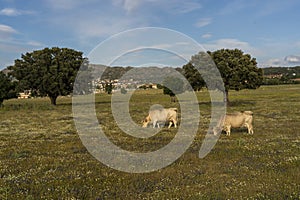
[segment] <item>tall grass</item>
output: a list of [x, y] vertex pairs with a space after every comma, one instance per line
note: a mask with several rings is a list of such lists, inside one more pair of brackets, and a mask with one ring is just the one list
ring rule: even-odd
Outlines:
[[[71, 98], [65, 97], [58, 98], [58, 106], [51, 106], [48, 99], [40, 98], [36, 99], [8, 100], [0, 110], [0, 199], [300, 199], [300, 131], [300, 85], [287, 85], [283, 86], [265, 86], [255, 90], [230, 91], [231, 105], [227, 111], [252, 110], [254, 113], [254, 135], [247, 135], [245, 129], [233, 129], [231, 136], [222, 135], [213, 150], [203, 159], [198, 159], [198, 153], [209, 123], [210, 113], [209, 94], [205, 91], [197, 93], [201, 115], [199, 130], [197, 135], [189, 149], [179, 159], [169, 166], [154, 172], [142, 174], [133, 174], [117, 171], [102, 164], [89, 154], [78, 136], [73, 122]], [[114, 121], [111, 114], [110, 95], [101, 94], [96, 96], [96, 104], [97, 116], [101, 125], [110, 139], [116, 144], [127, 150], [133, 151], [144, 152], [156, 150], [169, 143], [176, 133], [176, 128], [169, 129], [165, 128], [158, 134], [148, 139], [137, 139], [122, 132]], [[160, 104], [166, 107], [176, 107], [180, 108], [178, 103], [171, 103], [169, 97], [156, 90], [142, 90], [135, 92], [130, 101], [130, 113], [133, 120], [139, 124], [146, 115], [151, 105]]]

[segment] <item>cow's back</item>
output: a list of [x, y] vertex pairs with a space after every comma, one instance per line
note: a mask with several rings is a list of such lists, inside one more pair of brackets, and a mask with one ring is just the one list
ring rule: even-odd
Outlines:
[[229, 125], [235, 128], [238, 127], [242, 127], [245, 122], [245, 117], [240, 113], [236, 113], [232, 114], [227, 114], [225, 118], [224, 126], [228, 126]]
[[161, 109], [163, 110], [151, 110], [149, 113], [149, 115], [151, 119], [157, 121], [155, 120], [161, 121], [165, 121], [167, 118], [167, 111], [166, 113], [165, 109]]

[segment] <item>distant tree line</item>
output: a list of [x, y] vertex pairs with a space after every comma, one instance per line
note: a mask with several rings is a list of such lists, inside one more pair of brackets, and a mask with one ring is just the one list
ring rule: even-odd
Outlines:
[[264, 75], [268, 75], [283, 74], [290, 78], [297, 77], [295, 78], [300, 78], [300, 66], [297, 66], [293, 67], [271, 67], [263, 68], [264, 74]]
[[133, 67], [130, 66], [126, 67], [122, 67], [118, 66], [114, 67], [107, 66], [101, 77], [101, 79], [106, 80], [104, 79], [111, 80], [120, 79], [124, 74], [133, 68]]
[[[31, 90], [33, 95], [50, 97], [51, 104], [56, 105], [56, 100], [58, 96], [67, 95], [75, 91], [79, 94], [85, 94], [90, 86], [90, 83], [84, 81], [88, 79], [89, 61], [83, 57], [83, 53], [72, 49], [53, 47], [26, 53], [22, 55], [20, 59], [16, 59], [13, 66], [8, 67], [9, 73], [0, 73], [0, 106], [4, 100], [15, 97], [17, 93], [26, 90]], [[213, 80], [215, 77], [209, 74], [201, 74], [194, 67], [201, 64], [208, 72], [212, 67], [212, 63], [208, 60], [212, 60], [219, 71], [225, 88], [224, 99], [229, 102], [228, 94], [228, 90], [256, 89], [263, 84], [268, 84], [277, 80], [267, 80], [266, 75], [281, 74], [278, 84], [283, 83], [288, 83], [289, 80], [295, 79], [300, 77], [300, 67], [288, 68], [283, 67], [279, 68], [258, 68], [256, 59], [238, 49], [222, 49], [212, 52], [201, 52], [191, 57], [191, 60], [181, 68], [176, 68], [189, 82], [193, 90], [197, 91], [206, 86], [203, 76], [206, 76], [206, 80], [209, 79]], [[169, 95], [173, 97], [181, 93], [186, 89], [183, 82], [177, 78], [167, 77], [161, 86], [165, 94]], [[134, 68], [129, 66], [127, 67], [106, 67], [106, 68], [101, 78], [110, 80], [119, 79], [127, 72]], [[74, 84], [76, 77], [84, 86], [77, 87]], [[111, 94], [112, 86], [107, 84], [106, 91]], [[87, 70], [78, 72], [83, 67]], [[79, 77], [83, 76], [82, 81]]]

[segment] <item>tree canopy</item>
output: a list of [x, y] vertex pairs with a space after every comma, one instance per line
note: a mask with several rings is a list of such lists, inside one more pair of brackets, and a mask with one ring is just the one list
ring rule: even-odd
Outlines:
[[163, 93], [169, 95], [171, 97], [171, 101], [175, 101], [175, 95], [179, 94], [184, 92], [184, 82], [180, 78], [176, 77], [169, 76], [165, 78], [162, 84], [163, 84]]
[[[263, 82], [263, 70], [257, 67], [257, 63], [255, 58], [251, 58], [250, 54], [244, 54], [243, 50], [235, 49], [221, 49], [216, 51], [207, 53], [215, 64], [219, 71], [223, 81], [225, 89], [225, 101], [229, 102], [228, 91], [232, 89], [238, 91], [244, 89], [255, 89], [259, 87]], [[185, 75], [194, 89], [195, 90], [199, 90], [205, 84], [201, 76], [193, 67], [195, 63], [198, 65], [205, 67], [206, 72], [210, 68], [206, 66], [211, 65], [211, 62], [207, 61], [207, 56], [203, 55], [205, 54], [201, 52], [193, 56], [191, 60], [187, 65], [183, 66]], [[207, 75], [214, 74], [208, 72]], [[200, 60], [204, 60], [202, 64]], [[207, 76], [206, 79], [210, 79]]]
[[22, 54], [21, 59], [15, 60], [15, 64], [8, 69], [12, 70], [11, 74], [18, 80], [18, 89], [22, 91], [23, 90], [31, 90], [33, 94], [40, 96], [47, 96], [51, 99], [51, 104], [56, 105], [56, 100], [58, 96], [63, 95], [67, 95], [71, 93], [73, 89], [73, 85], [78, 71], [84, 59], [82, 56], [82, 52], [79, 52], [72, 49], [64, 48], [52, 47], [54, 48], [46, 48], [42, 50], [38, 50], [24, 54]]
[[1, 106], [4, 100], [16, 97], [15, 86], [15, 85], [7, 75], [0, 71], [0, 106]]
[[182, 72], [183, 74], [187, 79], [191, 85], [193, 89], [193, 90], [198, 91], [203, 87], [205, 86], [205, 82], [201, 76], [201, 75], [197, 69], [195, 68], [191, 62], [188, 62], [187, 64], [183, 66], [183, 70]]
[[106, 83], [104, 87], [106, 93], [108, 94], [112, 94], [113, 86], [114, 85], [110, 82], [111, 83]]

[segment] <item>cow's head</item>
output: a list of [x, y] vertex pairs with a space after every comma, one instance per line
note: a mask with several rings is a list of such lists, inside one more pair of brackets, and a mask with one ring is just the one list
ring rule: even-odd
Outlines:
[[147, 116], [142, 122], [142, 127], [145, 127], [143, 128], [147, 127], [149, 122], [151, 121], [149, 116]]

